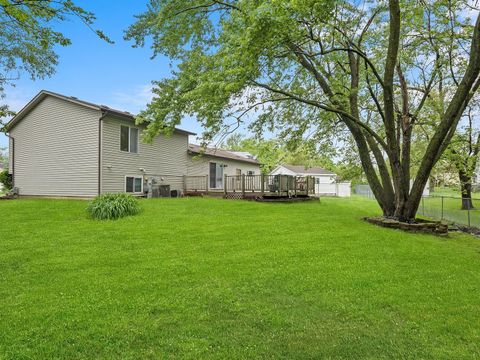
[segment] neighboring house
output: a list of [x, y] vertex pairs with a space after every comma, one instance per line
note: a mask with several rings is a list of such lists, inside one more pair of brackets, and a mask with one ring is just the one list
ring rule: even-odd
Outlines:
[[226, 150], [211, 148], [203, 148], [198, 145], [190, 144], [188, 149], [189, 157], [187, 171], [187, 176], [203, 176], [208, 175], [208, 182], [209, 190], [222, 190], [224, 187], [224, 176], [243, 175], [261, 175], [260, 164], [252, 155], [247, 153], [230, 151]]
[[313, 167], [309, 168], [302, 165], [289, 165], [285, 164], [278, 166], [271, 171], [269, 175], [281, 175], [304, 176], [310, 176], [315, 178], [315, 193], [318, 195], [331, 195], [345, 197], [351, 195], [350, 184], [349, 182], [339, 183], [336, 181], [337, 175], [331, 171], [318, 167]]
[[92, 197], [105, 192], [127, 192], [141, 195], [144, 191], [145, 178], [156, 176], [173, 189], [183, 190], [183, 176], [187, 173], [188, 153], [188, 137], [194, 133], [178, 129], [170, 136], [158, 135], [151, 144], [142, 143], [139, 138], [144, 126], [135, 124], [133, 114], [47, 91], [41, 91], [7, 125], [10, 142], [10, 170], [13, 175], [14, 186], [18, 188], [20, 195], [75, 197]]

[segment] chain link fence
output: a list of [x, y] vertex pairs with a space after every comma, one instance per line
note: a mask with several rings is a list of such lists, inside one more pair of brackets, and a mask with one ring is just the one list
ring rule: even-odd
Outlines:
[[[458, 197], [452, 196], [429, 195], [422, 198], [417, 214], [419, 216], [441, 221], [442, 220], [464, 226], [472, 227], [480, 229], [480, 199], [471, 199], [472, 208], [462, 209], [462, 199], [459, 195]], [[369, 198], [374, 199], [374, 195], [368, 185], [355, 185], [355, 193], [358, 195]]]
[[373, 200], [374, 196], [373, 193], [369, 185], [361, 184], [356, 184], [354, 190], [355, 194], [370, 198], [372, 198]]
[[480, 206], [480, 200], [470, 199], [473, 207], [467, 206], [467, 209], [462, 209], [462, 197], [444, 196], [438, 196], [432, 195], [427, 197], [422, 197], [422, 199], [418, 210], [417, 215], [437, 220], [443, 220], [470, 227], [480, 228], [480, 209], [475, 207], [477, 201]]

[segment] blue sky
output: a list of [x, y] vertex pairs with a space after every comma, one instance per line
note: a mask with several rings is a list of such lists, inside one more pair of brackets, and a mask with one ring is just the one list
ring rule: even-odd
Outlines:
[[[5, 102], [15, 111], [19, 110], [37, 93], [43, 89], [50, 90], [96, 103], [102, 104], [136, 113], [148, 102], [150, 95], [149, 88], [152, 80], [158, 80], [169, 76], [170, 68], [168, 58], [162, 57], [151, 60], [152, 51], [148, 48], [131, 48], [132, 43], [123, 40], [123, 31], [134, 22], [134, 15], [142, 12], [146, 7], [147, 0], [123, 0], [109, 1], [77, 0], [77, 4], [96, 14], [97, 18], [96, 27], [104, 31], [116, 43], [111, 45], [99, 39], [77, 20], [73, 19], [65, 23], [59, 23], [57, 28], [72, 40], [72, 46], [58, 48], [59, 62], [56, 72], [51, 78], [33, 81], [24, 73], [14, 88], [7, 88]], [[194, 119], [187, 119], [181, 124], [182, 128], [201, 134], [201, 129]], [[0, 148], [8, 145], [7, 138], [0, 133]]]

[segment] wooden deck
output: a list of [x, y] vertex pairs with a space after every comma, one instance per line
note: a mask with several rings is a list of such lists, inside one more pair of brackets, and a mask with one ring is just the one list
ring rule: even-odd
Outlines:
[[223, 181], [223, 189], [208, 189], [208, 176], [186, 176], [184, 181], [185, 185], [184, 193], [188, 196], [196, 196], [205, 194], [233, 199], [253, 199], [257, 200], [278, 199], [307, 198], [315, 195], [315, 179], [312, 177], [304, 177], [285, 175], [247, 175], [229, 176], [225, 175]]

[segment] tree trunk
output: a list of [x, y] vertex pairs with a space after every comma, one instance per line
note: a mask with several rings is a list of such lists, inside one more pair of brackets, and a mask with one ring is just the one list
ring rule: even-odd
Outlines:
[[472, 201], [471, 195], [472, 185], [472, 177], [468, 175], [461, 171], [460, 170], [459, 175], [461, 186], [461, 192], [462, 202], [461, 209], [464, 210], [473, 209], [474, 207]]

